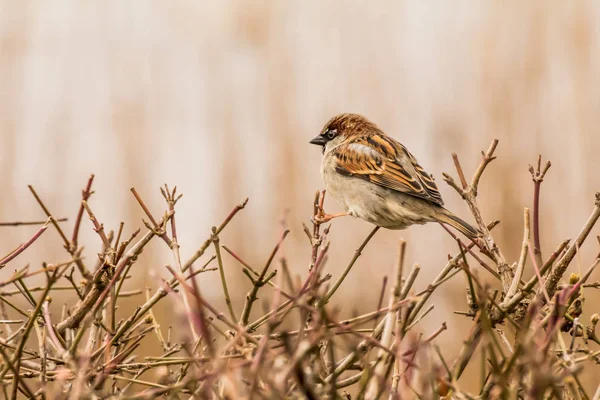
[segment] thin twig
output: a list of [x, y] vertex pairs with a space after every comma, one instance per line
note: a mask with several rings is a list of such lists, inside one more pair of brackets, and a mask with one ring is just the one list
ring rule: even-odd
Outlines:
[[73, 247], [70, 242], [65, 235], [62, 229], [59, 225], [57, 221], [52, 215], [46, 206], [32, 186], [28, 184], [28, 187], [34, 197], [56, 230], [63, 241], [64, 247], [71, 256], [75, 262], [77, 266], [79, 271], [85, 279], [91, 280], [92, 275], [83, 262], [80, 256], [79, 257], [80, 250]]
[[529, 209], [525, 207], [524, 212], [524, 227], [522, 247], [520, 256], [517, 265], [515, 275], [511, 284], [511, 285], [505, 295], [505, 298], [509, 299], [513, 297], [517, 290], [523, 274], [524, 268], [526, 262], [530, 236], [530, 218]]
[[551, 166], [551, 162], [547, 161], [543, 169], [541, 167], [541, 155], [538, 155], [537, 164], [537, 169], [530, 165], [529, 168], [534, 184], [534, 197], [533, 204], [534, 202], [533, 215], [533, 229], [534, 253], [538, 266], [542, 265], [541, 239], [540, 238], [540, 222], [539, 218], [540, 210], [540, 193], [541, 185], [548, 170]]
[[0, 260], [0, 269], [4, 267], [7, 263], [14, 259], [32, 244], [44, 233], [48, 226], [48, 224], [51, 220], [50, 218], [31, 238], [22, 244], [17, 248]]
[[[0, 227], [9, 227], [24, 226], [39, 225], [43, 225], [48, 223], [48, 219], [43, 221], [22, 221], [4, 222], [0, 222]], [[58, 222], [64, 222], [68, 221], [68, 218], [59, 218], [55, 220]]]
[[[557, 263], [555, 267], [550, 274], [545, 284], [545, 289], [551, 299], [555, 292], [558, 283], [572, 260], [575, 256], [577, 248], [581, 247], [594, 226], [600, 217], [600, 192], [595, 194], [595, 207], [591, 215], [574, 242], [569, 247], [564, 255]], [[541, 291], [538, 291], [538, 298], [541, 299], [543, 295]]]
[[218, 231], [217, 227], [212, 227], [212, 241], [214, 245], [221, 281], [226, 304], [228, 308], [231, 320], [237, 321], [230, 297], [225, 274], [223, 264], [220, 248], [220, 240], [218, 235]]
[[247, 295], [243, 310], [239, 321], [240, 325], [245, 326], [247, 325], [253, 303], [256, 301], [258, 292], [261, 287], [274, 276], [274, 274], [265, 279], [268, 270], [276, 254], [289, 232], [289, 230], [285, 230], [276, 246], [272, 251], [260, 274], [256, 280], [249, 275], [249, 277], [252, 281], [253, 287]]
[[[402, 293], [402, 269], [403, 262], [397, 262], [394, 275], [395, 279], [394, 283], [389, 295], [388, 312], [386, 316], [381, 341], [381, 347], [391, 350], [391, 346], [393, 342], [392, 332], [393, 332], [396, 320], [396, 316], [399, 311], [392, 311], [393, 304], [397, 303], [401, 299]], [[387, 367], [391, 361], [388, 353], [380, 349], [378, 355], [378, 361], [373, 373], [373, 377], [370, 381], [365, 397], [367, 399], [374, 399], [380, 396], [386, 377], [385, 373], [391, 370]], [[400, 260], [405, 259], [402, 253], [399, 257]], [[403, 252], [405, 247], [401, 245], [401, 251]]]
[[320, 302], [325, 305], [329, 300], [335, 293], [346, 277], [362, 253], [362, 252], [366, 246], [375, 234], [379, 229], [379, 227], [375, 227], [369, 234], [362, 243], [356, 251], [352, 259], [338, 279], [327, 293]]
[[94, 177], [93, 173], [89, 178], [86, 186], [84, 190], [82, 190], [82, 202], [80, 205], [76, 219], [70, 244], [71, 244], [71, 250], [74, 251], [78, 248], [78, 241], [80, 224], [82, 219], [84, 210], [84, 206], [83, 201], [87, 201], [93, 192], [91, 189]]

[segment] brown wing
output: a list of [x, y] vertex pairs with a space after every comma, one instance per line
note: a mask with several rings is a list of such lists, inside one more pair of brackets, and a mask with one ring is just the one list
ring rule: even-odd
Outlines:
[[443, 201], [435, 183], [431, 176], [423, 169], [403, 145], [384, 135], [371, 135], [352, 138], [350, 142], [341, 145], [332, 151], [336, 161], [335, 168], [338, 173], [349, 176], [359, 177], [384, 187], [430, 201], [441, 206], [443, 205]]
[[417, 175], [422, 184], [425, 188], [432, 201], [440, 205], [440, 206], [444, 204], [440, 193], [434, 180], [418, 163], [415, 157], [400, 143], [396, 142], [403, 150], [408, 156], [411, 161], [411, 163], [414, 167]]

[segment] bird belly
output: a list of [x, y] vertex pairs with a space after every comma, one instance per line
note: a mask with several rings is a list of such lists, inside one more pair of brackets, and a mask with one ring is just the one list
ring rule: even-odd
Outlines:
[[344, 209], [352, 215], [378, 226], [390, 229], [403, 229], [414, 224], [423, 224], [433, 220], [430, 216], [427, 207], [423, 207], [424, 200], [382, 187], [360, 178], [343, 176], [336, 173], [322, 174], [329, 194], [335, 198]]

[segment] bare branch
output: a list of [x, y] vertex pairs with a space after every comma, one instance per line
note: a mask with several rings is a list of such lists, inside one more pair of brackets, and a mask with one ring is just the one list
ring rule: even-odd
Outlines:
[[530, 218], [529, 209], [525, 207], [524, 212], [524, 229], [522, 247], [521, 252], [518, 263], [517, 262], [516, 272], [510, 287], [505, 296], [505, 298], [510, 299], [515, 295], [523, 274], [525, 263], [526, 262], [529, 245], [530, 233]]
[[31, 237], [31, 238], [22, 244], [17, 248], [4, 257], [5, 258], [0, 259], [0, 269], [2, 268], [9, 262], [15, 258], [25, 250], [32, 244], [44, 233], [48, 226], [50, 219]]

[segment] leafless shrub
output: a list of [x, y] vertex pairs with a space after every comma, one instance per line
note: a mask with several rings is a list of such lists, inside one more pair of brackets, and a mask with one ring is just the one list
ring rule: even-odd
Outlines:
[[[242, 256], [220, 243], [219, 236], [248, 202], [237, 205], [219, 226], [215, 226], [199, 249], [186, 262], [181, 260], [176, 224], [176, 203], [181, 197], [175, 189], [160, 188], [167, 205], [161, 218], [153, 216], [135, 189], [131, 191], [148, 219], [143, 235], [138, 229], [127, 239], [123, 237], [123, 222], [115, 233], [106, 231], [91, 209], [92, 175], [83, 192], [71, 239], [33, 187], [29, 188], [48, 219], [42, 226], [28, 241], [0, 259], [2, 269], [11, 263], [52, 225], [62, 239], [70, 260], [58, 265], [46, 264], [33, 272], [26, 266], [0, 282], [1, 317], [2, 321], [0, 381], [4, 397], [152, 399], [163, 395], [169, 398], [382, 398], [436, 398], [444, 395], [459, 398], [589, 398], [578, 377], [589, 363], [600, 363], [599, 339], [596, 335], [597, 313], [587, 322], [580, 318], [585, 304], [584, 287], [599, 287], [589, 279], [599, 261], [598, 256], [582, 274], [574, 274], [561, 286], [561, 280], [600, 216], [600, 194], [596, 194], [593, 212], [574, 241], [563, 241], [551, 255], [545, 258], [540, 245], [539, 210], [541, 185], [551, 163], [530, 168], [534, 184], [533, 223], [525, 207], [522, 248], [518, 260], [509, 263], [490, 232], [497, 222], [486, 223], [477, 203], [478, 184], [498, 145], [494, 140], [469, 183], [455, 154], [454, 159], [460, 183], [448, 175], [443, 177], [467, 202], [482, 234], [475, 242], [465, 243], [453, 234], [459, 249], [427, 287], [414, 287], [420, 266], [404, 266], [405, 243], [401, 241], [395, 274], [384, 282], [377, 310], [342, 321], [334, 295], [378, 229], [374, 229], [352, 256], [344, 272], [337, 278], [326, 273], [330, 228], [315, 222], [303, 228], [312, 249], [305, 273], [293, 277], [284, 258], [276, 256], [289, 231], [285, 230], [260, 267], [255, 269]], [[432, 308], [426, 304], [434, 291], [458, 273], [467, 276], [466, 316], [474, 323], [455, 360], [445, 360], [434, 340], [448, 328], [445, 323], [423, 336], [414, 329]], [[116, 308], [125, 299], [137, 299], [142, 291], [126, 292], [121, 289], [144, 246], [158, 237], [172, 252], [173, 266], [165, 266], [172, 278], [160, 281], [156, 292], [147, 294], [131, 315], [121, 315]], [[232, 303], [224, 270], [224, 257], [233, 257], [252, 286], [242, 307]], [[103, 249], [94, 268], [83, 259], [78, 236], [84, 213], [89, 216]], [[195, 281], [210, 273], [218, 274], [227, 309], [221, 310], [209, 303]], [[460, 378], [476, 350], [482, 353], [480, 392], [471, 394], [461, 390]], [[154, 316], [153, 307], [160, 301], [172, 301], [185, 315], [166, 330]], [[51, 295], [62, 285], [77, 302], [59, 317], [50, 313]], [[147, 336], [155, 334], [161, 347], [155, 356], [141, 358], [135, 351]], [[500, 290], [483, 283], [469, 263], [479, 264], [498, 279]], [[257, 312], [258, 296], [269, 285], [272, 295], [262, 314]], [[325, 192], [315, 194], [313, 217], [322, 213]], [[34, 275], [46, 275], [46, 285], [34, 288], [29, 282]], [[30, 306], [23, 309], [10, 299], [21, 295]], [[536, 275], [524, 282], [523, 273], [529, 264]], [[212, 250], [215, 254], [198, 267], [197, 262]], [[27, 224], [23, 222], [7, 222], [5, 227]], [[593, 398], [600, 398], [600, 386]]]

